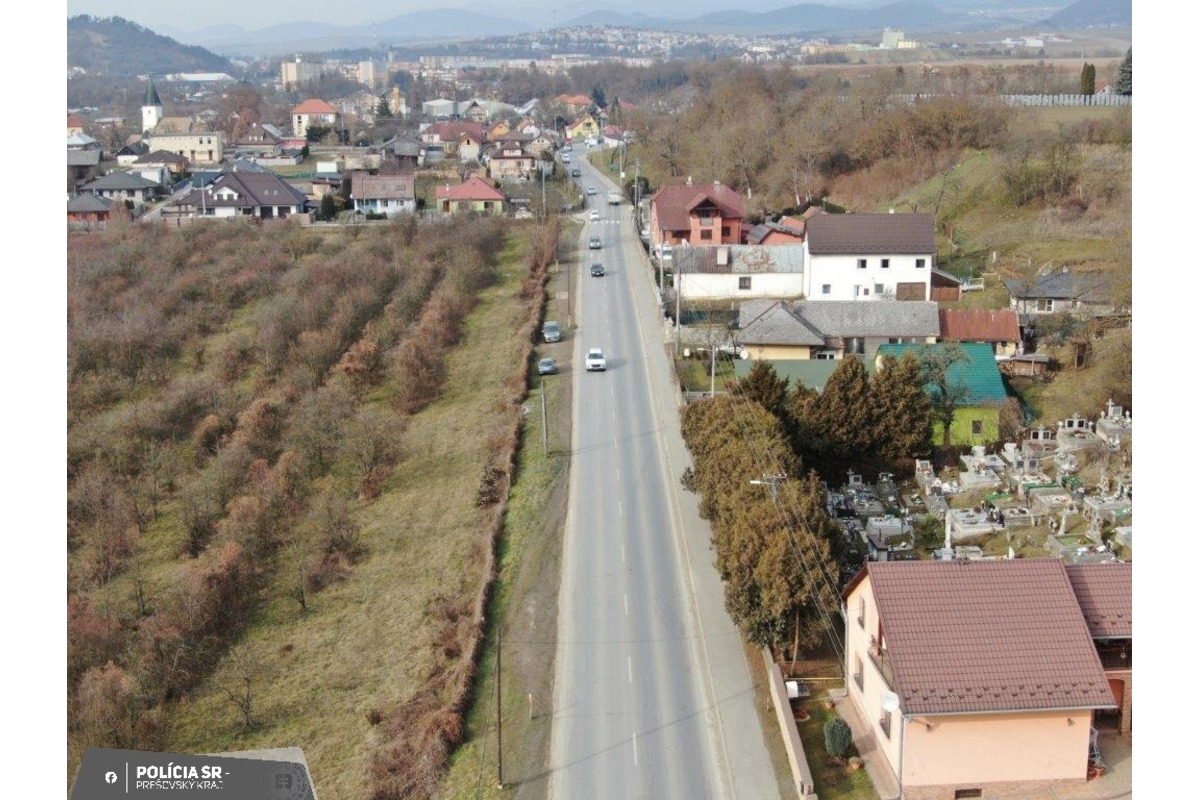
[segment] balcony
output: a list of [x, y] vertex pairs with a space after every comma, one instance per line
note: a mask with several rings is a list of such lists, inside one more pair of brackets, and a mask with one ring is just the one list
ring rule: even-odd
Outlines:
[[894, 690], [894, 673], [887, 650], [880, 650], [872, 636], [872, 641], [868, 649], [868, 654], [872, 663], [873, 663], [890, 690]]
[[1097, 651], [1104, 670], [1125, 670], [1132, 669], [1132, 642], [1128, 640], [1113, 642], [1097, 642]]

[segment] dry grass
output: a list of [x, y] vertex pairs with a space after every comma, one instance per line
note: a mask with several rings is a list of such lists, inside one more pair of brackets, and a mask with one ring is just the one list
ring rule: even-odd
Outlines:
[[[435, 663], [435, 635], [426, 613], [434, 596], [462, 597], [465, 574], [483, 580], [481, 536], [491, 512], [475, 506], [479, 477], [502, 434], [504, 415], [496, 414], [496, 403], [505, 401], [512, 373], [522, 369], [520, 330], [526, 314], [518, 298], [523, 276], [520, 247], [509, 246], [501, 256], [500, 281], [480, 294], [479, 303], [468, 318], [462, 343], [448, 355], [446, 384], [440, 398], [412, 418], [405, 440], [407, 455], [390, 476], [380, 499], [359, 516], [362, 540], [370, 554], [346, 579], [310, 599], [308, 613], [300, 615], [288, 587], [278, 580], [244, 639], [280, 655], [280, 677], [260, 690], [255, 716], [262, 720], [258, 728], [242, 733], [231, 708], [211, 680], [202, 684], [187, 703], [174, 710], [169, 738], [171, 750], [199, 752], [295, 744], [304, 747], [319, 794], [332, 797], [366, 797], [370, 789], [370, 758], [382, 732], [367, 717], [401, 705], [423, 687]], [[287, 575], [288, 565], [281, 562], [279, 575]]]

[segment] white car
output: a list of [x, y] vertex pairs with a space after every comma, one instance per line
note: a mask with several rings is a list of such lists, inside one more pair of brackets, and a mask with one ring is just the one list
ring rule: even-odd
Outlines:
[[594, 186], [588, 186], [585, 193], [589, 196], [596, 196], [597, 192]]
[[585, 364], [587, 371], [605, 371], [607, 366], [605, 356], [602, 350], [598, 348], [589, 349], [586, 355]]
[[598, 221], [600, 218], [599, 210], [593, 209], [589, 213], [589, 221]]

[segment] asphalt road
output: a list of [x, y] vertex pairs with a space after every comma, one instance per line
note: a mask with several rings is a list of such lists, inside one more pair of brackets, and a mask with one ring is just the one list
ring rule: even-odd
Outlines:
[[[574, 277], [578, 325], [574, 332], [574, 415], [569, 507], [564, 542], [551, 751], [551, 798], [722, 798], [731, 796], [725, 749], [699, 637], [695, 604], [670, 499], [667, 469], [660, 446], [646, 348], [662, 345], [644, 342], [635, 309], [634, 293], [648, 291], [637, 246], [628, 203], [614, 208], [605, 203], [608, 186], [599, 182], [580, 152], [581, 186], [597, 186], [588, 206], [600, 210], [601, 221], [584, 222], [581, 262]], [[583, 372], [583, 354], [593, 346], [603, 349], [609, 364], [606, 372]], [[591, 277], [589, 267], [597, 260], [605, 265], [604, 277]], [[601, 250], [585, 249], [592, 234], [602, 239]]]

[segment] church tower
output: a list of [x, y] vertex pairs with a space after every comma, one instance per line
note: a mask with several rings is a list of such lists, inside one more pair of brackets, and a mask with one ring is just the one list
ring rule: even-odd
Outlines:
[[152, 132], [164, 116], [162, 103], [152, 80], [150, 80], [147, 89], [144, 101], [141, 109], [142, 113], [143, 132]]

